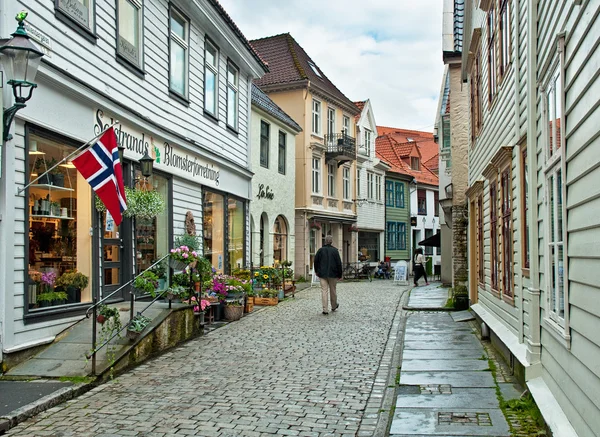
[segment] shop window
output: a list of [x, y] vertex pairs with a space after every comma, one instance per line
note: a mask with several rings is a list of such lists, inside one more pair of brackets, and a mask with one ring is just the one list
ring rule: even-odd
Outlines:
[[273, 245], [274, 263], [278, 263], [287, 260], [287, 226], [285, 220], [282, 216], [278, 216], [275, 221], [273, 229]]
[[227, 211], [228, 223], [228, 257], [229, 269], [227, 273], [229, 273], [235, 269], [245, 267], [245, 249], [244, 251], [246, 230], [245, 225], [245, 206], [244, 201], [232, 198], [228, 198], [228, 207]]
[[361, 254], [366, 252], [366, 254], [371, 261], [377, 261], [383, 259], [380, 255], [379, 248], [380, 234], [375, 232], [358, 232], [358, 246], [361, 250]]
[[117, 52], [120, 57], [139, 69], [143, 69], [143, 43], [142, 39], [143, 19], [143, 4], [141, 0], [118, 0], [117, 5], [117, 24]]
[[309, 249], [310, 263], [310, 267], [312, 270], [314, 263], [314, 258], [317, 250], [316, 246], [317, 242], [317, 229], [310, 229], [309, 240]]
[[[29, 313], [40, 311], [47, 307], [91, 301], [92, 264], [90, 230], [93, 226], [91, 211], [92, 193], [89, 185], [69, 160], [59, 165], [50, 174], [42, 175], [50, 168], [74, 151], [80, 144], [30, 128], [27, 133], [26, 160], [28, 171], [28, 182], [33, 182], [38, 176], [43, 176], [24, 191], [27, 202], [26, 218], [29, 232], [25, 233], [26, 245], [25, 261], [28, 267], [25, 300]], [[74, 272], [81, 273], [87, 283], [82, 288], [83, 282], [75, 280]]]
[[172, 6], [170, 7], [170, 29], [169, 52], [170, 56], [169, 67], [169, 89], [178, 96], [187, 99], [188, 95], [188, 78], [189, 70], [188, 66], [189, 58], [188, 54], [189, 34], [189, 20], [187, 19]]
[[222, 273], [224, 268], [224, 252], [225, 248], [224, 229], [224, 196], [213, 192], [205, 191], [204, 195], [203, 210], [203, 239], [204, 255], [218, 271]]

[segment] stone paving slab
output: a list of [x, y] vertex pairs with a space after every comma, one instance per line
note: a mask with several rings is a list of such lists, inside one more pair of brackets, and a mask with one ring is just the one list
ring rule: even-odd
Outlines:
[[[458, 410], [440, 409], [404, 409], [396, 411], [390, 431], [390, 437], [400, 435], [409, 435], [413, 436], [417, 434], [431, 436], [479, 436], [510, 437], [510, 431], [508, 426], [500, 409], [480, 409], [474, 410], [462, 409]], [[444, 413], [454, 413], [470, 413], [476, 415], [481, 419], [489, 416], [490, 425], [482, 425], [480, 419], [479, 424], [449, 423], [443, 421]]]
[[1, 417], [42, 397], [50, 394], [62, 388], [71, 386], [72, 382], [46, 381], [0, 381], [0, 417]]
[[484, 350], [475, 348], [473, 349], [461, 349], [457, 350], [449, 349], [440, 350], [430, 349], [407, 349], [405, 348], [403, 352], [403, 360], [418, 359], [424, 360], [441, 359], [449, 360], [478, 359], [485, 355]]
[[475, 405], [481, 409], [488, 409], [499, 408], [498, 400], [496, 396], [496, 392], [494, 388], [451, 388], [451, 394], [404, 394], [403, 391], [412, 391], [413, 386], [401, 386], [399, 389], [399, 395], [396, 402], [396, 408], [443, 408], [447, 409], [456, 408], [466, 409], [471, 408]]
[[426, 349], [441, 350], [448, 349], [452, 350], [459, 349], [468, 349], [480, 351], [480, 355], [483, 354], [483, 348], [478, 340], [474, 337], [464, 341], [416, 341], [408, 340], [404, 342], [404, 349]]
[[466, 311], [462, 311], [454, 312], [450, 314], [454, 321], [457, 322], [463, 322], [473, 320], [475, 320], [475, 318], [471, 312], [472, 311], [464, 310]]
[[453, 387], [495, 387], [495, 383], [493, 378], [491, 372], [401, 372], [400, 380], [400, 384], [413, 385], [438, 384], [449, 384]]
[[435, 359], [429, 360], [415, 359], [411, 360], [405, 358], [402, 363], [402, 371], [406, 372], [411, 371], [483, 371], [489, 368], [489, 364], [487, 360], [473, 359], [464, 359], [460, 360], [452, 359]]
[[479, 342], [477, 338], [470, 332], [447, 333], [445, 332], [429, 332], [426, 328], [416, 332], [406, 333], [405, 340], [408, 341], [416, 341], [423, 342], [427, 341], [438, 342], [470, 342], [475, 341]]

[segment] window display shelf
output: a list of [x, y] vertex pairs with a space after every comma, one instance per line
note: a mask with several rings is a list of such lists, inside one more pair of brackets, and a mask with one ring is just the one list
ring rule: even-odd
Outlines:
[[74, 218], [72, 217], [64, 216], [44, 215], [34, 215], [32, 214], [31, 213], [30, 218], [35, 218], [40, 219], [38, 218], [55, 219], [70, 220], [74, 220]]
[[62, 187], [54, 185], [48, 184], [34, 184], [29, 187], [30, 188], [34, 188], [47, 190], [66, 191], [72, 192], [75, 191], [73, 188]]

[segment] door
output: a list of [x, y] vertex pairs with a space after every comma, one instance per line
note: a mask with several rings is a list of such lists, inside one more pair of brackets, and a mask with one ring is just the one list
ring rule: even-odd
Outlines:
[[[121, 230], [128, 220], [124, 220], [118, 227], [111, 218], [107, 218], [107, 212], [102, 212], [100, 221], [101, 245], [101, 260], [102, 264], [101, 269], [102, 275], [101, 279], [102, 289], [102, 297], [107, 296], [120, 287], [124, 283], [123, 279], [124, 240]], [[111, 301], [125, 299], [129, 299], [129, 288], [128, 286], [110, 299]]]

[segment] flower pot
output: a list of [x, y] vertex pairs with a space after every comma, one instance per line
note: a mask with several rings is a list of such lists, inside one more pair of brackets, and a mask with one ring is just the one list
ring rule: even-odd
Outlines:
[[51, 175], [49, 174], [43, 174], [36, 183], [39, 184], [43, 184], [50, 185], [51, 183]]
[[220, 302], [219, 305], [215, 305], [213, 308], [214, 318], [215, 321], [221, 321], [223, 318], [225, 305], [224, 302]]
[[254, 302], [253, 298], [248, 298], [245, 305], [244, 310], [245, 313], [249, 313], [253, 311], [254, 303]]
[[205, 313], [202, 311], [197, 311], [199, 312], [194, 311], [194, 316], [199, 317], [199, 322], [200, 326], [203, 326], [205, 323], [205, 318], [204, 320]]
[[166, 296], [167, 300], [172, 300], [170, 301], [174, 300], [175, 297], [174, 294], [170, 293], [167, 293]]
[[78, 288], [71, 286], [70, 286], [66, 288], [66, 292], [68, 296], [68, 302], [71, 303], [79, 303], [81, 300], [81, 290]]
[[140, 337], [141, 333], [142, 332], [132, 331], [128, 329], [126, 332], [126, 337], [130, 340], [134, 341], [138, 338]]
[[285, 297], [283, 288], [282, 288], [278, 290], [278, 298], [279, 300], [283, 300]]
[[182, 261], [171, 258], [170, 257], [169, 263], [170, 267], [174, 269], [175, 271], [179, 271], [184, 270], [187, 266], [187, 264]]
[[455, 295], [454, 298], [454, 308], [458, 310], [464, 310], [468, 309], [469, 305], [469, 299], [467, 295]]
[[271, 298], [271, 297], [267, 298], [261, 297], [255, 297], [254, 300], [254, 304], [260, 306], [274, 306], [278, 304], [279, 299], [276, 297]]
[[237, 306], [227, 305], [224, 309], [224, 315], [226, 320], [231, 321], [236, 321], [240, 319], [242, 317], [244, 308], [241, 306]]
[[98, 315], [96, 319], [98, 323], [103, 324], [106, 322], [106, 317], [104, 315], [100, 314], [101, 315]]
[[53, 174], [51, 175], [52, 183], [54, 186], [60, 187], [64, 187], [64, 174], [60, 173], [56, 174]]
[[158, 289], [160, 290], [164, 290], [166, 287], [166, 280], [163, 278], [159, 278], [158, 281]]
[[195, 282], [194, 285], [195, 292], [200, 292], [200, 284], [201, 286], [200, 282]]

